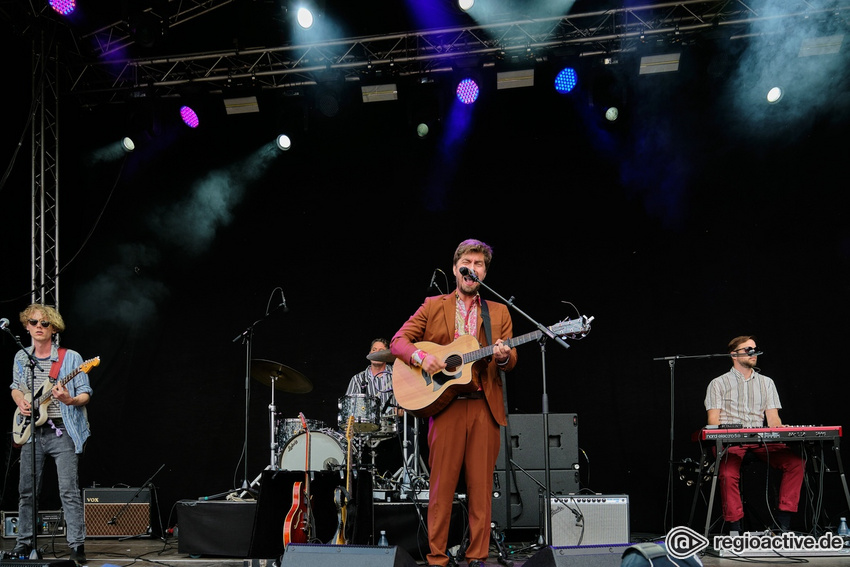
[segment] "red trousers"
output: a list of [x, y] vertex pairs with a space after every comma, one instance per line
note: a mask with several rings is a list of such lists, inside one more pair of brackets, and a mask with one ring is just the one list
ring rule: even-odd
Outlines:
[[724, 520], [728, 522], [738, 521], [743, 518], [744, 513], [740, 491], [740, 476], [741, 464], [746, 453], [752, 453], [772, 467], [783, 471], [782, 479], [780, 484], [778, 509], [783, 511], [797, 512], [805, 471], [803, 461], [798, 451], [793, 450], [783, 443], [763, 445], [737, 445], [728, 447], [720, 462], [718, 473], [720, 484]]
[[448, 565], [447, 547], [452, 508], [461, 470], [463, 470], [468, 499], [469, 529], [469, 546], [465, 554], [468, 560], [486, 560], [489, 554], [493, 474], [500, 447], [500, 437], [499, 426], [491, 415], [486, 399], [456, 399], [439, 413], [431, 418], [428, 432], [430, 479], [429, 505], [427, 513], [430, 552], [427, 557], [428, 565]]

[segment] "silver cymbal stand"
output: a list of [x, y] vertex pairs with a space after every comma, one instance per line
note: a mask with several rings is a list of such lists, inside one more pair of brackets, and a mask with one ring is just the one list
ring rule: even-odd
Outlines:
[[[422, 458], [419, 449], [419, 420], [415, 418], [412, 444], [408, 437], [408, 417], [409, 413], [405, 410], [402, 421], [403, 427], [402, 447], [403, 453], [403, 463], [393, 476], [393, 481], [400, 484], [400, 496], [404, 499], [409, 493], [416, 494], [417, 490], [427, 486], [427, 481], [429, 474], [427, 467]], [[409, 447], [413, 444], [412, 453]], [[422, 486], [417, 486], [420, 482]]]

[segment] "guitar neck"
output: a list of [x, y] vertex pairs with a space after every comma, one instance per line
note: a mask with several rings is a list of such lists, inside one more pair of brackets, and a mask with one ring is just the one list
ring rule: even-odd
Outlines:
[[[81, 372], [81, 368], [78, 368], [69, 374], [64, 378], [57, 382], [57, 385], [61, 385], [63, 386], [69, 382]], [[34, 405], [40, 406], [44, 404], [52, 395], [52, 388], [50, 388], [37, 399], [37, 403]]]
[[[473, 362], [493, 355], [495, 345], [490, 345], [485, 347], [471, 351], [467, 353], [463, 354], [463, 364]], [[512, 348], [540, 338], [543, 333], [538, 330], [503, 341], [504, 344]]]

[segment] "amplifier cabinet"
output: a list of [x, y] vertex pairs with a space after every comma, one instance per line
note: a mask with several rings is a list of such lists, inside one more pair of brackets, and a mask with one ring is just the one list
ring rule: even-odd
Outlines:
[[151, 496], [150, 489], [126, 488], [83, 488], [84, 517], [87, 537], [130, 537], [150, 534], [151, 525]]
[[[65, 528], [64, 513], [62, 510], [52, 511], [46, 511], [38, 510], [36, 525], [37, 537], [64, 537], [65, 533]], [[0, 515], [4, 529], [2, 538], [16, 538], [18, 533], [19, 515], [17, 511], [2, 511]]]
[[552, 527], [552, 544], [556, 546], [576, 546], [622, 544], [630, 542], [628, 495], [588, 495], [574, 495], [551, 499]]

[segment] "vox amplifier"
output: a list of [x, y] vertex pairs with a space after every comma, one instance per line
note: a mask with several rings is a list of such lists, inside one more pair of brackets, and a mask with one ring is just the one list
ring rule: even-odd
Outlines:
[[151, 496], [150, 489], [126, 488], [84, 488], [83, 492], [84, 514], [87, 536], [92, 537], [129, 537], [149, 534], [151, 525]]

